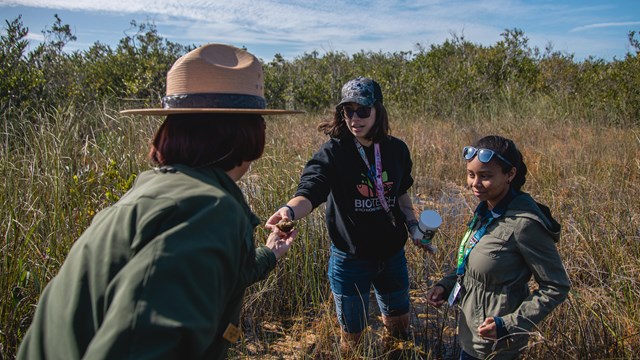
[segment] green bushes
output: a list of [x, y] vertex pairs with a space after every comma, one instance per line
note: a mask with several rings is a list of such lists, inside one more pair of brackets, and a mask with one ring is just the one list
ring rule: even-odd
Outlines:
[[166, 40], [159, 36], [154, 25], [131, 23], [132, 27], [137, 29], [134, 35], [124, 37], [115, 49], [97, 42], [85, 51], [64, 52], [64, 48], [67, 43], [76, 39], [71, 32], [69, 25], [64, 25], [56, 14], [56, 21], [50, 30], [44, 31], [45, 41], [36, 47], [32, 52], [26, 53], [28, 42], [25, 38], [29, 30], [22, 25], [21, 16], [12, 21], [6, 21], [6, 27], [0, 37], [0, 60], [3, 65], [0, 69], [0, 103], [4, 111], [31, 109], [34, 118], [36, 113], [52, 108], [63, 108], [73, 105], [80, 108], [87, 104], [102, 104], [107, 101], [120, 108], [125, 103], [131, 107], [139, 105], [157, 105], [164, 94], [166, 73], [177, 58], [194, 47], [180, 45]]
[[[375, 78], [384, 88], [387, 104], [401, 106], [429, 117], [458, 117], [467, 114], [502, 108], [508, 112], [544, 98], [553, 102], [557, 112], [565, 114], [567, 120], [595, 122], [602, 125], [630, 125], [638, 123], [640, 116], [640, 46], [635, 31], [629, 32], [629, 45], [636, 52], [609, 62], [593, 57], [577, 63], [571, 55], [529, 46], [528, 39], [521, 29], [509, 29], [502, 33], [502, 39], [492, 46], [474, 44], [455, 34], [443, 43], [426, 46], [416, 44], [416, 50], [391, 53], [361, 51], [352, 55], [337, 51], [306, 53], [288, 61], [278, 54], [264, 64], [266, 83], [265, 93], [270, 106], [296, 108], [316, 112], [331, 108], [339, 99], [341, 85], [349, 79], [361, 75]], [[157, 105], [164, 94], [166, 72], [177, 58], [194, 47], [180, 45], [163, 39], [153, 24], [130, 23], [136, 34], [125, 36], [115, 49], [97, 42], [85, 51], [63, 52], [64, 46], [76, 38], [56, 14], [53, 28], [44, 32], [45, 41], [27, 54], [26, 28], [22, 25], [21, 17], [8, 21], [0, 38], [0, 103], [4, 111], [20, 108], [31, 108], [36, 112], [52, 107], [63, 107], [70, 104], [101, 104], [107, 101], [116, 108]]]

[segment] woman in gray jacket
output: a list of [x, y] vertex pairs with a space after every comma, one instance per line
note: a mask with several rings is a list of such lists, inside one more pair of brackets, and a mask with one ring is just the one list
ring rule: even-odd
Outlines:
[[[460, 359], [507, 359], [516, 358], [527, 345], [528, 335], [543, 318], [566, 299], [570, 286], [569, 280], [556, 246], [560, 233], [560, 226], [552, 217], [548, 207], [538, 203], [528, 194], [520, 190], [526, 179], [527, 168], [520, 152], [512, 141], [499, 136], [487, 136], [464, 148], [463, 155], [467, 163], [467, 184], [480, 201], [458, 249], [458, 261], [455, 269], [427, 292], [427, 300], [430, 305], [441, 306], [446, 300], [450, 305], [458, 304], [461, 309], [459, 320], [459, 337], [462, 350]], [[533, 275], [539, 289], [531, 292], [528, 283]]]

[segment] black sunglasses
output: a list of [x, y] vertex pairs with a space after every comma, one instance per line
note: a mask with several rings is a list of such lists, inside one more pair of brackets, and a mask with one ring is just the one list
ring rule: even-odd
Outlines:
[[359, 118], [363, 119], [369, 117], [371, 113], [371, 107], [366, 107], [362, 106], [355, 109], [343, 107], [345, 108], [343, 108], [345, 116], [350, 119], [352, 119], [354, 114], [357, 114]]
[[494, 155], [496, 156], [506, 164], [513, 167], [512, 163], [496, 152], [492, 150], [488, 149], [477, 149], [472, 146], [466, 146], [463, 150], [463, 157], [467, 160], [472, 160], [474, 156], [478, 155], [478, 160], [483, 163], [488, 163], [492, 159]]

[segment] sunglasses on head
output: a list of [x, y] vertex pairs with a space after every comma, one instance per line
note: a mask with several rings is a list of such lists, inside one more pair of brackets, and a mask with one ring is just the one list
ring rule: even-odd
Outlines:
[[352, 119], [354, 114], [357, 114], [359, 118], [363, 119], [369, 117], [371, 113], [371, 107], [369, 107], [361, 106], [354, 110], [355, 109], [344, 107], [343, 109], [344, 113], [347, 118]]
[[482, 149], [477, 149], [472, 146], [466, 146], [463, 150], [463, 157], [467, 160], [471, 160], [477, 155], [479, 161], [483, 163], [488, 163], [492, 159], [494, 155], [496, 156], [506, 164], [513, 167], [512, 163], [496, 152], [492, 150], [488, 149], [480, 148]]

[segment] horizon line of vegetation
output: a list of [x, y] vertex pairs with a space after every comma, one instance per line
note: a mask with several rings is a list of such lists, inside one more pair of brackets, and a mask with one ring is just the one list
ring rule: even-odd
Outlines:
[[[263, 65], [265, 76], [265, 95], [269, 107], [300, 109], [315, 113], [329, 109], [339, 101], [341, 84], [356, 76], [366, 76], [376, 79], [385, 90], [385, 103], [433, 118], [455, 118], [466, 112], [486, 112], [498, 105], [518, 106], [543, 99], [571, 121], [596, 121], [605, 126], [634, 126], [640, 123], [640, 37], [635, 30], [628, 33], [630, 50], [624, 58], [607, 61], [590, 57], [583, 61], [575, 61], [573, 55], [556, 51], [549, 45], [544, 49], [530, 46], [522, 29], [504, 29], [501, 40], [490, 46], [477, 45], [455, 34], [444, 42], [426, 47], [418, 43], [415, 50], [388, 53], [361, 51], [350, 56], [343, 52], [307, 53], [286, 61], [279, 53]], [[154, 23], [130, 24], [137, 31], [132, 35], [125, 34], [114, 49], [97, 41], [89, 49], [66, 52], [64, 47], [77, 38], [56, 13], [54, 25], [42, 31], [45, 40], [29, 52], [28, 28], [23, 25], [21, 15], [11, 21], [6, 20], [0, 36], [0, 107], [2, 113], [18, 113], [34, 119], [44, 110], [74, 108], [81, 112], [107, 108], [156, 107], [165, 94], [166, 74], [175, 61], [196, 46], [175, 43], [160, 37]]]

